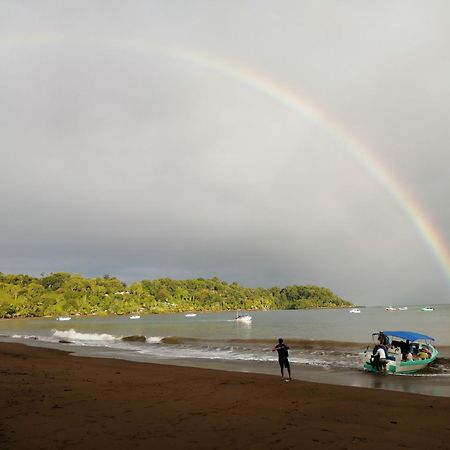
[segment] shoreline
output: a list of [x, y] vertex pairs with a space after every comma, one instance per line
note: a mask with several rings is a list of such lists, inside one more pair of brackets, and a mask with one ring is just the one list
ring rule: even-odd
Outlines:
[[278, 376], [255, 373], [232, 372], [103, 358], [76, 358], [66, 351], [1, 342], [0, 347], [0, 406], [0, 445], [7, 450], [29, 448], [30, 441], [38, 448], [100, 448], [104, 446], [115, 448], [135, 447], [142, 448], [170, 446], [174, 449], [238, 449], [246, 447], [260, 449], [312, 448], [356, 448], [377, 449], [387, 444], [411, 448], [447, 448], [450, 437], [450, 398], [314, 383], [297, 380], [284, 384]]
[[[58, 317], [65, 316], [72, 318], [87, 318], [118, 317], [127, 317], [134, 314], [132, 312], [123, 314], [105, 313], [107, 314], [95, 313], [90, 314], [70, 313], [61, 312], [60, 314], [51, 315], [31, 316], [0, 317], [0, 320], [40, 319], [57, 319]], [[189, 313], [205, 314], [214, 313], [235, 313], [237, 309], [227, 309], [223, 310], [199, 310], [167, 311], [157, 312], [145, 311], [136, 313], [142, 316], [178, 315], [183, 315]], [[321, 310], [343, 310], [350, 309], [354, 307], [361, 308], [369, 308], [366, 306], [361, 306], [351, 305], [349, 306], [334, 306], [321, 307], [323, 306], [298, 308], [291, 310], [294, 311]], [[282, 310], [274, 308], [276, 309], [239, 309], [240, 312], [245, 312], [250, 313], [255, 312], [278, 311], [292, 311], [290, 310]]]
[[[450, 377], [426, 374], [410, 375], [382, 375], [354, 369], [344, 368], [325, 369], [291, 361], [292, 375], [295, 380], [339, 386], [349, 386], [359, 388], [365, 388], [393, 392], [404, 392], [412, 394], [450, 398]], [[181, 358], [175, 358], [142, 355], [133, 351], [122, 350], [100, 347], [80, 346], [72, 342], [47, 342], [36, 339], [20, 339], [0, 337], [0, 343], [24, 345], [35, 348], [52, 349], [56, 351], [66, 352], [75, 357], [107, 359], [140, 363], [216, 370], [229, 372], [262, 374], [273, 376], [279, 376], [279, 369], [276, 356], [270, 361], [239, 361], [215, 359]]]

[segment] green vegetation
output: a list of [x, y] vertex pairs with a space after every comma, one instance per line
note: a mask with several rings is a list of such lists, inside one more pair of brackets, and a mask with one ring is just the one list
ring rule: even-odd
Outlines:
[[243, 287], [236, 283], [227, 283], [216, 278], [208, 279], [174, 280], [168, 278], [135, 282], [128, 286], [117, 278], [106, 275], [101, 278], [84, 278], [80, 275], [61, 272], [37, 278], [26, 275], [6, 275], [0, 272], [0, 318], [53, 316], [65, 314], [79, 314], [83, 315], [98, 314], [106, 315], [110, 314], [153, 313], [199, 311], [282, 309], [298, 309], [320, 307], [347, 307], [352, 305], [326, 288], [314, 286], [290, 286], [283, 288], [273, 287], [269, 289]]

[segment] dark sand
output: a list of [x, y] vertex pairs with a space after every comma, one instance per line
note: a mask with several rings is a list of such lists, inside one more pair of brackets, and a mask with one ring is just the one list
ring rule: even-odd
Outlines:
[[259, 374], [238, 373], [122, 361], [118, 360], [75, 357], [55, 350], [0, 343], [0, 449], [132, 449], [136, 448], [159, 449], [373, 449], [398, 448], [421, 449], [450, 449], [450, 398], [426, 396], [396, 392], [310, 383], [301, 381], [283, 382], [277, 377]]

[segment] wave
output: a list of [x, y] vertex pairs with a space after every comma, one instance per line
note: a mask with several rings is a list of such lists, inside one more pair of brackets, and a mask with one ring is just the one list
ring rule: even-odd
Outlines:
[[147, 342], [147, 340], [146, 336], [140, 335], [133, 335], [129, 336], [127, 336], [120, 338], [125, 342]]
[[[210, 344], [258, 346], [266, 346], [271, 348], [277, 343], [276, 339], [261, 338], [251, 339], [211, 339], [195, 338], [179, 336], [169, 336], [161, 339], [161, 342], [165, 344], [179, 345], [186, 344], [202, 344], [206, 345]], [[316, 349], [329, 350], [339, 349], [346, 350], [356, 349], [361, 350], [367, 348], [367, 343], [350, 342], [344, 341], [320, 340], [296, 339], [286, 339], [285, 342], [292, 350], [312, 350]]]
[[120, 339], [124, 342], [139, 342], [153, 344], [160, 344], [163, 338], [158, 336], [153, 336], [147, 337], [143, 335], [133, 335], [129, 336], [125, 336]]
[[116, 341], [121, 339], [121, 337], [117, 337], [109, 334], [103, 333], [102, 334], [96, 333], [82, 333], [78, 332], [73, 329], [65, 331], [54, 330], [52, 337], [59, 339], [62, 339], [74, 341], [84, 341], [107, 342]]
[[38, 340], [40, 339], [36, 336], [28, 335], [14, 335], [10, 336], [0, 336], [3, 337], [10, 337], [16, 339], [25, 339]]
[[[179, 359], [236, 361], [261, 363], [272, 362], [277, 359], [277, 355], [271, 351], [276, 339], [207, 339], [178, 336], [160, 336], [134, 335], [120, 336], [104, 333], [82, 333], [71, 329], [67, 331], [52, 330], [52, 336], [38, 336], [13, 334], [11, 338], [22, 339], [32, 339], [47, 342], [71, 343], [75, 345], [87, 347], [105, 347], [111, 351], [128, 352], [138, 354], [149, 359], [168, 359], [175, 360]], [[361, 369], [361, 364], [358, 355], [368, 344], [350, 342], [323, 340], [285, 339], [290, 348], [289, 353], [290, 361], [295, 364], [313, 367], [321, 367], [326, 370], [341, 369]], [[440, 357], [421, 374], [421, 376], [447, 376], [450, 372], [450, 358], [444, 355]]]

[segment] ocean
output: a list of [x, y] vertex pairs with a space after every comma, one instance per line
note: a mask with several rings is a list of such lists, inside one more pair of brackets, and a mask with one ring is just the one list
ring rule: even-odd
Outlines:
[[[0, 319], [0, 340], [61, 349], [72, 352], [77, 356], [118, 358], [142, 362], [170, 364], [245, 372], [279, 374], [277, 355], [271, 351], [280, 336], [288, 346], [293, 378], [316, 382], [391, 390], [450, 397], [450, 305], [436, 305], [433, 312], [425, 312], [418, 306], [409, 306], [407, 310], [388, 311], [383, 307], [360, 308], [361, 314], [351, 314], [348, 309], [324, 309], [281, 311], [258, 311], [244, 312], [252, 317], [252, 322], [237, 322], [233, 312], [199, 313], [191, 318], [181, 314], [144, 315], [134, 320], [128, 316], [86, 317], [76, 316], [64, 322], [51, 318], [21, 319]], [[359, 352], [373, 345], [372, 334], [381, 330], [412, 330], [434, 337], [436, 347], [440, 353], [439, 358], [424, 371], [414, 375], [382, 375], [364, 372], [358, 356]]]

